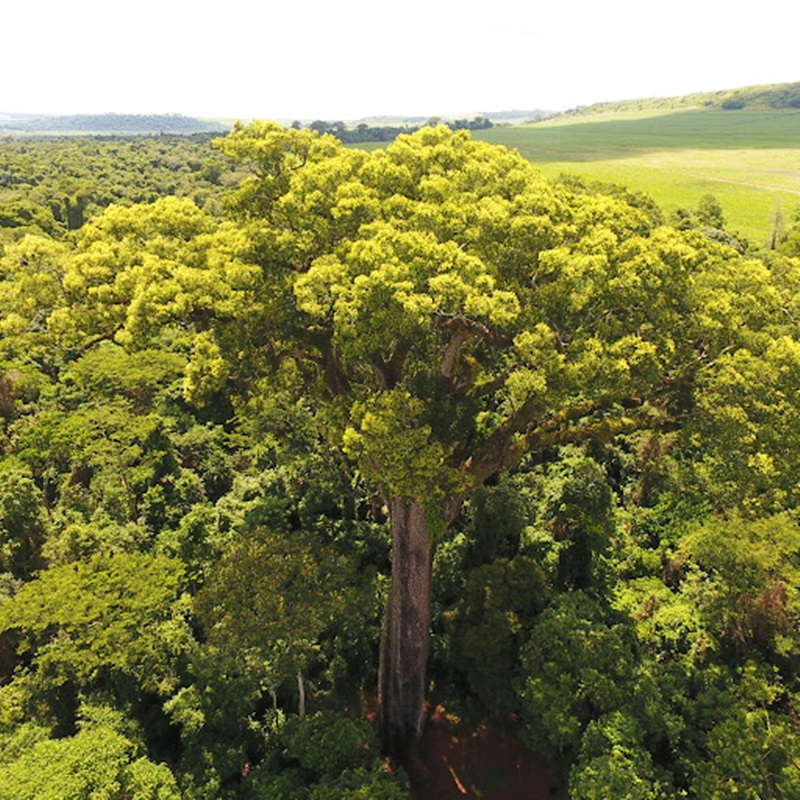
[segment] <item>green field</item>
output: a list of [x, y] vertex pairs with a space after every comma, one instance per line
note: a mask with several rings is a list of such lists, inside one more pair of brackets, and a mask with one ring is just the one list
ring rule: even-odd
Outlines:
[[676, 111], [614, 112], [590, 116], [561, 118], [527, 126], [501, 127], [473, 133], [477, 138], [515, 148], [552, 178], [568, 172], [588, 179], [621, 184], [650, 194], [668, 213], [679, 207], [693, 207], [702, 195], [710, 193], [720, 200], [730, 231], [741, 233], [757, 244], [768, 241], [779, 209], [788, 221], [800, 205], [800, 110], [726, 111], [715, 109], [696, 109]]

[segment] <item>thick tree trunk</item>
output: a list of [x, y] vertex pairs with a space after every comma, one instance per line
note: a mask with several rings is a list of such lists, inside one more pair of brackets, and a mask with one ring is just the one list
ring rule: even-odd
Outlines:
[[392, 543], [392, 577], [381, 639], [379, 694], [382, 742], [386, 754], [398, 765], [408, 766], [422, 723], [426, 684], [426, 668], [429, 650], [432, 547], [425, 511], [418, 503], [393, 499], [390, 503], [390, 523]]

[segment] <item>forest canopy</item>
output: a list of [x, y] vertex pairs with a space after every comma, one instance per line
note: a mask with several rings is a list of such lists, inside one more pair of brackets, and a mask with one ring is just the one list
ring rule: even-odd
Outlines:
[[[415, 754], [427, 700], [454, 704], [494, 724], [514, 714], [529, 745], [554, 760], [573, 798], [790, 797], [798, 796], [798, 462], [800, 363], [800, 264], [791, 233], [782, 250], [763, 251], [728, 236], [711, 197], [677, 229], [646, 196], [573, 180], [549, 182], [518, 154], [442, 126], [424, 128], [371, 153], [350, 149], [330, 135], [257, 121], [215, 141], [149, 139], [50, 145], [62, 164], [76, 164], [72, 183], [17, 142], [4, 146], [0, 216], [0, 786], [3, 797], [268, 798], [404, 797], [406, 775], [417, 782]], [[55, 788], [76, 762], [84, 765], [66, 789]], [[377, 696], [379, 725], [366, 720]]]

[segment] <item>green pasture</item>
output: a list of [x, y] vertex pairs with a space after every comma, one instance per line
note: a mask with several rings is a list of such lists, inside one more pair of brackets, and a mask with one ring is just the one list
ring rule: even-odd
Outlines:
[[800, 110], [724, 111], [713, 108], [676, 111], [619, 112], [583, 117], [568, 117], [525, 126], [499, 127], [473, 133], [475, 137], [516, 149], [551, 178], [567, 172], [587, 179], [620, 184], [650, 194], [668, 214], [679, 207], [694, 207], [701, 196], [711, 193], [721, 202], [730, 231], [740, 233], [759, 245], [769, 240], [779, 209], [788, 222], [800, 206]]

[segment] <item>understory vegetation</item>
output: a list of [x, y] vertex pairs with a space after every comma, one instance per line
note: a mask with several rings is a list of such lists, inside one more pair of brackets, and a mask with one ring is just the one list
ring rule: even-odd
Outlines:
[[730, 230], [714, 196], [668, 216], [645, 194], [569, 178], [550, 181], [517, 154], [443, 126], [427, 127], [372, 153], [346, 148], [330, 135], [256, 122], [214, 142], [203, 136], [0, 142], [0, 796], [5, 800], [400, 800], [414, 780], [414, 721], [426, 696], [476, 720], [516, 725], [531, 748], [553, 759], [574, 800], [755, 800], [800, 798], [800, 223], [788, 217], [784, 236], [768, 250]]

